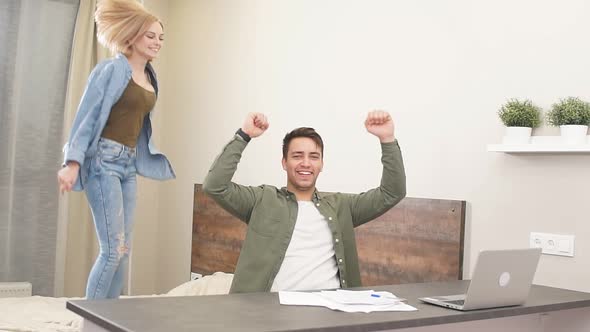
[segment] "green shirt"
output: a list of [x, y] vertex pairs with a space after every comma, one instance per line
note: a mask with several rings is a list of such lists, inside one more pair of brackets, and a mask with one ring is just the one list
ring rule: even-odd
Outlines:
[[[292, 235], [297, 217], [298, 207], [296, 196], [285, 188], [280, 189], [270, 185], [252, 186], [242, 186], [231, 181], [247, 143], [239, 135], [235, 135], [215, 160], [204, 181], [203, 188], [220, 206], [241, 220], [248, 224], [248, 230], [241, 250], [231, 288], [231, 293], [269, 291], [281, 265]], [[381, 143], [383, 171], [380, 186], [360, 194], [326, 193], [315, 192], [312, 199], [319, 212], [325, 217], [332, 232], [335, 255], [339, 270], [340, 283], [343, 288], [361, 286], [360, 275], [354, 228], [380, 216], [404, 198], [406, 193], [406, 178], [400, 149], [397, 140], [390, 143]]]

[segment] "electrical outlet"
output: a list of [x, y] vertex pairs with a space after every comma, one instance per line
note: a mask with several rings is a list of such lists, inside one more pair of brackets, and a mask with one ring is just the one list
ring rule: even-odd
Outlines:
[[574, 245], [575, 235], [564, 235], [544, 233], [532, 232], [530, 234], [530, 248], [542, 248], [542, 253], [545, 254], [573, 257], [574, 255]]

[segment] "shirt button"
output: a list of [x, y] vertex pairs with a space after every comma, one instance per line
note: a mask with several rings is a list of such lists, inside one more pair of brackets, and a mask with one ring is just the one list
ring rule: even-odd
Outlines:
[[317, 203], [316, 206], [319, 207], [320, 205], [320, 203]]
[[343, 278], [342, 280], [342, 284], [346, 284], [346, 282]]
[[328, 220], [331, 221], [332, 219], [332, 217], [329, 217]]
[[338, 237], [337, 239], [336, 237], [335, 242], [338, 243], [339, 241]]
[[338, 263], [342, 263], [343, 260], [341, 259], [337, 260], [340, 262]]

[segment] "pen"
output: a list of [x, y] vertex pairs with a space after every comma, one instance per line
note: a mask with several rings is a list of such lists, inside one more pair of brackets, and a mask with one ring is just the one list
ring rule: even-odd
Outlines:
[[391, 297], [387, 296], [389, 297], [384, 297], [378, 294], [371, 294], [371, 297], [382, 298], [382, 297], [384, 298], [397, 300], [401, 302], [406, 301], [406, 299], [405, 298]]

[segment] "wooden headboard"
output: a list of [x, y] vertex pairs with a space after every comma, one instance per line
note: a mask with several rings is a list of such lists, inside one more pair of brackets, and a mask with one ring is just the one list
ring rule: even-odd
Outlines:
[[[396, 206], [378, 218], [355, 229], [362, 283], [365, 286], [457, 280], [462, 278], [465, 209], [466, 201], [417, 198], [406, 197]], [[233, 273], [236, 265], [243, 240], [248, 226], [221, 208], [210, 198], [203, 193], [200, 183], [194, 186], [194, 197], [191, 272], [207, 275], [218, 271]]]

